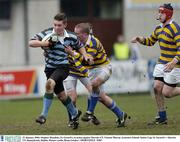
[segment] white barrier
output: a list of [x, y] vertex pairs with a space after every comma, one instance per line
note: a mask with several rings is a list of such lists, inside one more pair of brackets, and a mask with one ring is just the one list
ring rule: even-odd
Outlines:
[[[45, 86], [46, 78], [44, 72], [44, 66], [36, 66], [34, 67], [26, 67], [16, 68], [18, 67], [7, 69], [1, 69], [0, 76], [0, 99], [7, 98], [18, 98], [39, 97], [43, 95], [45, 90]], [[149, 91], [149, 81], [147, 75], [147, 61], [141, 60], [139, 61], [134, 63], [130, 61], [114, 61], [110, 64], [112, 64], [113, 71], [111, 76], [109, 80], [105, 83], [105, 87], [104, 88], [107, 93], [118, 93], [139, 92], [144, 92]], [[18, 86], [18, 82], [20, 82], [22, 87], [22, 85], [27, 86], [28, 90], [24, 88], [24, 92], [17, 92], [17, 88], [14, 88], [15, 91], [11, 90], [12, 94], [9, 92], [5, 92], [5, 94], [2, 93], [2, 91], [6, 86], [14, 84], [14, 86]], [[78, 81], [77, 87], [77, 91], [79, 95], [83, 95], [88, 94], [88, 93], [84, 86], [79, 82]], [[23, 77], [30, 71], [32, 71], [30, 73], [29, 80]], [[14, 79], [9, 82], [7, 81], [10, 74], [13, 78]], [[19, 75], [15, 75], [20, 72], [23, 72]]]
[[[143, 60], [141, 60], [137, 62], [127, 61], [115, 61], [111, 62], [113, 70], [112, 74], [109, 80], [105, 83], [105, 87], [104, 88], [107, 93], [120, 93], [139, 92], [145, 92], [149, 91], [149, 82], [147, 72], [147, 61]], [[78, 83], [77, 90], [78, 90], [78, 94], [87, 94], [87, 92], [84, 88], [80, 83]]]

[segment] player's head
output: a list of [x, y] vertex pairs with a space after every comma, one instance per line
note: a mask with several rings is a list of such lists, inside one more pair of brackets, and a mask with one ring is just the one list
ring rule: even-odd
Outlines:
[[67, 17], [65, 13], [59, 13], [55, 15], [54, 18], [53, 27], [55, 31], [55, 33], [60, 34], [62, 34], [63, 33], [65, 28], [66, 28], [67, 24]]
[[173, 12], [173, 8], [169, 2], [168, 4], [164, 4], [160, 6], [158, 10], [159, 10], [159, 18], [157, 18], [161, 21], [160, 22], [164, 23], [168, 20], [172, 18]]
[[92, 25], [89, 23], [80, 23], [76, 25], [74, 29], [74, 31], [78, 37], [80, 41], [85, 43], [90, 33], [91, 35], [92, 33]]

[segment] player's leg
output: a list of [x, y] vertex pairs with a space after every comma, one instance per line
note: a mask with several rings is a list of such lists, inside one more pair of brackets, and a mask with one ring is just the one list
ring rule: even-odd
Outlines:
[[[90, 105], [88, 111], [89, 112], [91, 113], [94, 112], [95, 107], [99, 98], [100, 93], [101, 89], [100, 91], [100, 86], [106, 82], [109, 78], [112, 73], [112, 67], [109, 63], [109, 65], [107, 65], [103, 67], [94, 69], [92, 73], [93, 73], [91, 82], [92, 86], [92, 94], [90, 95], [91, 99], [90, 100]], [[91, 76], [91, 71], [90, 73], [90, 78]]]
[[180, 87], [170, 86], [165, 84], [163, 88], [163, 94], [166, 98], [170, 98], [180, 95]]
[[95, 68], [90, 70], [90, 74], [89, 75], [91, 79], [92, 89], [92, 91], [90, 95], [90, 100], [89, 107], [87, 111], [82, 117], [81, 119], [85, 121], [87, 118], [87, 121], [90, 117], [89, 116], [93, 114], [98, 100], [99, 100], [100, 90], [100, 86], [108, 80], [112, 72], [112, 68], [111, 65], [106, 65], [106, 66], [99, 68]]
[[176, 87], [179, 82], [180, 84], [180, 69], [178, 68], [174, 68], [170, 73], [166, 73], [164, 78], [165, 84], [163, 88], [162, 94], [166, 97], [169, 98], [174, 97], [180, 95], [180, 87]]
[[167, 124], [167, 118], [165, 106], [164, 101], [164, 97], [162, 93], [162, 91], [164, 84], [164, 73], [163, 68], [164, 70], [164, 65], [160, 64], [157, 64], [155, 67], [153, 75], [155, 79], [154, 80], [154, 87], [155, 99], [158, 113], [154, 121], [153, 121], [149, 123], [148, 124], [148, 125], [159, 124]]
[[117, 122], [116, 120], [117, 124], [117, 127], [123, 127], [125, 126], [125, 122], [127, 117], [127, 114], [121, 110], [121, 108], [117, 106], [116, 102], [111, 98], [103, 91], [101, 91], [100, 97], [100, 101], [110, 110], [117, 116]]
[[[91, 94], [92, 90], [92, 86], [89, 78], [87, 77], [80, 77], [79, 79], [81, 83], [85, 86], [89, 93], [90, 94]], [[95, 125], [99, 125], [100, 123], [100, 122], [94, 114], [92, 112], [91, 114], [85, 113], [85, 115], [89, 115], [84, 118], [89, 118], [84, 120], [82, 116], [82, 119], [84, 121], [90, 121]], [[87, 111], [89, 109], [90, 105], [90, 96], [89, 94], [88, 96], [87, 107]]]
[[56, 85], [55, 81], [53, 79], [49, 78], [53, 72], [55, 70], [45, 70], [46, 75], [48, 79], [46, 83], [45, 89], [46, 91], [43, 98], [43, 108], [41, 114], [37, 119], [36, 117], [36, 122], [40, 124], [44, 124], [46, 121], [46, 119], [48, 115], [49, 110], [51, 106], [53, 99], [54, 94], [53, 96], [53, 94], [55, 85]]
[[167, 120], [166, 111], [164, 97], [162, 93], [163, 85], [164, 87], [164, 82], [162, 82], [162, 81], [159, 77], [159, 80], [156, 80], [158, 79], [157, 77], [155, 81], [154, 84], [154, 88], [155, 96], [156, 104], [158, 109], [158, 113], [159, 119], [158, 116], [156, 122], [158, 125], [158, 122], [162, 122]]
[[79, 124], [79, 118], [81, 114], [81, 111], [76, 108], [73, 104], [71, 98], [65, 94], [65, 91], [63, 91], [58, 94], [57, 95], [58, 99], [61, 100], [61, 101], [66, 108], [69, 113], [70, 113], [71, 117], [71, 126], [73, 129], [77, 129]]
[[[91, 83], [90, 78], [86, 77], [79, 77], [79, 81], [84, 85], [85, 88], [86, 86], [87, 91], [88, 89], [89, 94], [91, 94], [92, 90], [92, 86]], [[88, 94], [88, 98], [87, 101], [88, 99], [87, 104], [87, 109], [88, 111], [90, 100], [90, 95], [89, 96]]]
[[81, 114], [81, 111], [80, 111], [74, 106], [72, 101], [70, 97], [65, 94], [63, 83], [63, 79], [64, 81], [68, 75], [68, 70], [65, 68], [61, 68], [57, 70], [56, 75], [59, 77], [57, 77], [58, 79], [56, 85], [54, 89], [54, 91], [56, 94], [58, 98], [63, 104], [66, 108], [68, 113], [69, 112], [70, 113], [72, 121], [73, 121], [72, 128], [75, 129], [78, 127], [79, 123], [79, 121], [78, 121]]
[[[76, 106], [77, 94], [76, 89], [77, 81], [77, 77], [73, 77], [69, 75], [63, 82], [64, 88], [65, 88], [65, 92], [68, 97], [69, 95], [74, 105], [75, 106]], [[69, 123], [68, 121], [68, 126], [71, 127], [72, 121], [70, 113], [68, 111]]]

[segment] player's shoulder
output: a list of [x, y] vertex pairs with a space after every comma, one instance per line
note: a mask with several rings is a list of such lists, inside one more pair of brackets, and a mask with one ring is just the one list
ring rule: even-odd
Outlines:
[[66, 30], [69, 36], [72, 40], [77, 40], [78, 39], [75, 33], [68, 30]]
[[158, 24], [155, 28], [155, 30], [161, 29], [163, 26], [162, 22], [161, 24]]
[[180, 27], [178, 23], [174, 21], [173, 20], [171, 24], [175, 26], [174, 27], [178, 30], [176, 31], [180, 31]]
[[97, 48], [100, 44], [101, 46], [101, 42], [100, 41], [96, 36], [92, 35], [91, 35], [90, 39], [91, 37], [92, 48]]
[[43, 33], [48, 34], [53, 32], [53, 27], [50, 27], [45, 29], [40, 33]]
[[91, 41], [97, 43], [101, 42], [98, 37], [97, 37], [93, 35], [91, 35]]

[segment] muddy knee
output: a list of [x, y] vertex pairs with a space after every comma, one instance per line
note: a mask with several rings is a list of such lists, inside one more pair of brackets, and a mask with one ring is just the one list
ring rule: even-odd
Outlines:
[[48, 79], [46, 83], [46, 92], [49, 93], [53, 93], [54, 91], [55, 84], [56, 84], [54, 80], [52, 79]]

